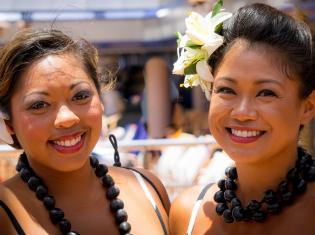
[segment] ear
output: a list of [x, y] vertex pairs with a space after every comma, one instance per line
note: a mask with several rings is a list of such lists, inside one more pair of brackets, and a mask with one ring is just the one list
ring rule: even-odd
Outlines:
[[313, 90], [311, 94], [303, 101], [303, 107], [301, 120], [301, 124], [305, 125], [306, 124], [315, 116], [315, 90]]

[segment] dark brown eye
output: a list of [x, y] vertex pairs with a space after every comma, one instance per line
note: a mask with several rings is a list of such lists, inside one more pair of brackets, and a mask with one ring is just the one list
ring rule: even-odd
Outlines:
[[45, 108], [49, 106], [49, 104], [43, 101], [38, 101], [34, 103], [33, 103], [30, 108], [31, 109], [37, 110], [40, 109]]
[[270, 90], [266, 89], [265, 89], [261, 91], [260, 91], [257, 96], [264, 96], [262, 97], [272, 96], [277, 97], [276, 93]]
[[91, 95], [89, 91], [81, 91], [77, 93], [76, 93], [74, 97], [73, 98], [74, 102], [75, 101], [85, 100], [88, 99]]
[[227, 94], [236, 94], [233, 89], [226, 87], [218, 87], [220, 88], [215, 88], [214, 91], [214, 93]]

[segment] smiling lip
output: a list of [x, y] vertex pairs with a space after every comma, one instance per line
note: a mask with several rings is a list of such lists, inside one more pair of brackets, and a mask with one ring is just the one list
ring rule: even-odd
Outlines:
[[77, 134], [79, 133], [69, 136], [63, 136], [63, 137], [53, 141], [49, 141], [49, 142], [55, 150], [63, 154], [66, 154], [75, 153], [79, 151], [80, 151], [83, 146], [85, 138], [85, 133], [81, 134], [83, 133]]
[[238, 143], [244, 143], [242, 144], [251, 143], [256, 141], [266, 132], [255, 129], [241, 128], [226, 128], [232, 141]]

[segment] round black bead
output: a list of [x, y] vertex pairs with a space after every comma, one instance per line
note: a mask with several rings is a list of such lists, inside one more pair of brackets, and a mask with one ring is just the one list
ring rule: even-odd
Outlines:
[[267, 209], [268, 213], [275, 214], [279, 213], [281, 209], [281, 205], [278, 203], [272, 203], [274, 204], [269, 204], [267, 207]]
[[244, 214], [244, 219], [242, 220], [246, 221], [250, 221], [251, 219], [252, 211], [247, 208], [244, 208], [244, 212], [243, 210]]
[[108, 171], [108, 170], [107, 166], [103, 165], [104, 164], [99, 164], [95, 169], [95, 173], [97, 177], [101, 177], [105, 175]]
[[264, 201], [269, 204], [271, 204], [277, 202], [277, 197], [276, 193], [272, 190], [267, 190], [265, 193], [264, 197]]
[[62, 233], [64, 234], [68, 234], [70, 232], [71, 228], [71, 223], [66, 219], [61, 219], [63, 220], [59, 221], [59, 227]]
[[237, 198], [233, 198], [230, 203], [231, 203], [231, 207], [233, 208], [239, 206], [241, 206], [241, 203], [239, 199]]
[[230, 202], [232, 199], [236, 197], [236, 195], [234, 191], [230, 190], [226, 190], [224, 193], [224, 197], [226, 201]]
[[287, 181], [283, 181], [279, 184], [278, 189], [279, 193], [283, 194], [284, 193], [288, 191], [288, 185], [289, 185]]
[[22, 168], [20, 172], [20, 175], [22, 179], [24, 182], [28, 182], [28, 181], [33, 174], [31, 170], [28, 168]]
[[20, 161], [26, 165], [27, 166], [29, 166], [28, 160], [26, 155], [24, 151], [20, 156], [19, 161]]
[[245, 217], [244, 209], [242, 207], [238, 206], [234, 207], [232, 210], [232, 214], [233, 218], [237, 221], [240, 221], [244, 219]]
[[18, 160], [16, 167], [16, 169], [19, 173], [23, 168], [27, 167], [28, 164], [26, 164], [20, 160]]
[[41, 180], [37, 177], [35, 176], [31, 176], [28, 181], [27, 183], [29, 188], [33, 191], [35, 191], [40, 184], [41, 184]]
[[218, 215], [222, 215], [225, 210], [228, 209], [227, 205], [224, 203], [218, 203], [216, 207], [216, 212]]
[[115, 216], [116, 222], [119, 224], [125, 221], [127, 221], [128, 217], [128, 216], [125, 210], [121, 209], [120, 209], [116, 211]]
[[315, 180], [315, 166], [311, 166], [308, 171], [307, 174], [307, 180], [311, 182]]
[[101, 176], [102, 183], [104, 187], [108, 188], [114, 185], [114, 181], [112, 177], [109, 175], [108, 174], [104, 175], [102, 178]]
[[266, 219], [267, 215], [265, 212], [261, 211], [257, 211], [252, 214], [252, 219], [257, 222], [262, 222]]
[[298, 153], [298, 158], [300, 159], [306, 152], [307, 151], [303, 148], [299, 146], [297, 149]]
[[307, 186], [307, 182], [304, 180], [302, 179], [298, 181], [294, 186], [294, 191], [299, 194], [304, 193], [306, 190]]
[[232, 213], [230, 209], [226, 209], [223, 213], [222, 216], [224, 220], [226, 223], [230, 223], [234, 222], [234, 217], [233, 219]]
[[124, 204], [122, 200], [118, 198], [116, 198], [110, 201], [110, 208], [112, 212], [114, 212], [120, 209], [123, 209], [124, 208]]
[[47, 196], [43, 198], [43, 203], [46, 208], [47, 209], [49, 210], [54, 208], [55, 206], [55, 200], [54, 198], [50, 196]]
[[291, 192], [287, 192], [281, 195], [281, 202], [284, 204], [289, 204], [293, 203], [294, 199], [294, 194]]
[[294, 182], [298, 180], [299, 178], [299, 173], [297, 169], [296, 168], [292, 168], [288, 173], [287, 175], [287, 179], [291, 182]]
[[99, 164], [99, 163], [98, 159], [94, 157], [90, 157], [90, 165], [94, 168], [96, 168]]
[[230, 179], [226, 179], [225, 184], [225, 188], [231, 190], [236, 190], [237, 188], [237, 186], [234, 180]]
[[119, 224], [119, 231], [121, 235], [124, 235], [130, 232], [131, 228], [131, 225], [127, 222], [126, 221]]
[[252, 200], [248, 203], [247, 208], [248, 209], [251, 211], [256, 211], [260, 209], [261, 205], [261, 203], [255, 200]]
[[67, 233], [67, 235], [79, 235], [81, 234], [75, 231], [70, 231], [72, 232]]
[[42, 200], [46, 195], [47, 197], [48, 192], [47, 188], [45, 186], [41, 185], [39, 185], [36, 189], [36, 197], [40, 200]]
[[228, 167], [227, 169], [226, 167], [225, 173], [227, 177], [234, 180], [238, 178], [236, 167]]
[[114, 185], [113, 186], [108, 188], [106, 194], [107, 199], [111, 200], [115, 198], [119, 195], [120, 191], [118, 187]]
[[221, 179], [217, 182], [219, 183], [217, 184], [220, 189], [220, 190], [225, 191], [226, 190], [225, 185], [225, 179]]
[[222, 191], [217, 191], [214, 195], [214, 201], [218, 203], [224, 203], [226, 201], [224, 196], [224, 192]]
[[312, 163], [312, 159], [310, 155], [306, 154], [304, 154], [299, 160], [299, 164], [303, 167], [308, 166]]
[[53, 208], [55, 209], [51, 209], [49, 212], [50, 220], [53, 221], [51, 222], [55, 224], [62, 220], [64, 217], [64, 213], [61, 209], [57, 208]]

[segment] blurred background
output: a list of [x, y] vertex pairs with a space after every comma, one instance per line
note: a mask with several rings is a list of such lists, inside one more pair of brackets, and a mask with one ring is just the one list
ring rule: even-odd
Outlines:
[[[172, 65], [177, 60], [175, 32], [183, 32], [185, 28], [184, 19], [191, 10], [205, 15], [211, 10], [214, 0], [77, 0], [1, 0], [0, 9], [0, 47], [17, 32], [25, 28], [57, 28], [75, 36], [82, 37], [90, 41], [98, 48], [100, 57], [100, 72], [115, 79], [116, 85], [112, 90], [104, 92], [102, 96], [105, 106], [103, 130], [101, 138], [93, 153], [106, 164], [113, 164], [113, 151], [107, 140], [109, 132], [116, 135], [123, 165], [150, 169], [160, 177], [170, 193], [171, 198], [187, 186], [198, 183], [203, 184], [217, 179], [227, 165], [231, 164], [231, 160], [220, 150], [208, 130], [207, 117], [208, 104], [200, 88], [188, 89], [179, 88], [179, 84], [183, 82], [183, 77], [171, 75]], [[305, 21], [315, 30], [315, 0], [267, 0], [263, 1], [245, 0], [224, 0], [224, 8], [231, 12], [248, 3], [263, 2], [272, 5], [285, 12]], [[0, 143], [0, 182], [13, 174], [17, 156], [20, 152]], [[313, 122], [305, 130], [302, 136], [303, 144], [313, 152]]]

